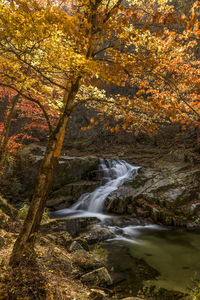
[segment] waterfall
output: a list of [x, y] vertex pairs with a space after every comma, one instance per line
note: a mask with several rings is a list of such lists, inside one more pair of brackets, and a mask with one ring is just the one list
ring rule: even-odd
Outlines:
[[83, 194], [74, 205], [67, 209], [60, 210], [54, 213], [54, 216], [58, 215], [64, 217], [64, 216], [79, 217], [84, 217], [95, 216], [100, 218], [100, 219], [104, 218], [103, 210], [105, 201], [109, 194], [116, 190], [127, 181], [133, 179], [137, 175], [139, 167], [132, 166], [123, 160], [113, 160], [99, 159], [99, 172], [102, 181], [102, 185], [92, 192]]

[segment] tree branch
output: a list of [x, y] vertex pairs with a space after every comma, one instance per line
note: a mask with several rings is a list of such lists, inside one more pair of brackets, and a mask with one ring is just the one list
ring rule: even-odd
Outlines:
[[2, 83], [0, 83], [0, 85], [11, 89], [15, 91], [20, 95], [30, 101], [38, 105], [42, 111], [46, 120], [46, 122], [47, 122], [50, 133], [52, 132], [52, 126], [48, 115], [44, 107], [40, 102], [40, 101], [37, 100], [31, 97], [26, 95], [20, 91], [16, 88], [8, 84]]

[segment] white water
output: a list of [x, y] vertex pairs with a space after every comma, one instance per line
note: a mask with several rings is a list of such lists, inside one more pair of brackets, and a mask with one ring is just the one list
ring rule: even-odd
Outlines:
[[138, 238], [145, 230], [150, 231], [151, 229], [160, 230], [164, 228], [156, 225], [145, 225], [141, 226], [135, 225], [130, 225], [125, 227], [111, 226], [106, 226], [103, 220], [116, 218], [103, 213], [104, 205], [106, 199], [112, 192], [116, 190], [121, 186], [127, 181], [132, 179], [137, 176], [139, 167], [137, 166], [133, 166], [129, 164], [123, 160], [111, 160], [99, 159], [99, 172], [102, 179], [103, 184], [94, 191], [90, 193], [86, 193], [81, 196], [76, 203], [71, 206], [70, 208], [59, 210], [53, 213], [53, 218], [65, 218], [69, 219], [94, 217], [99, 219], [102, 222], [100, 226], [107, 227], [115, 236], [108, 241], [117, 240], [125, 242], [134, 243], [142, 243]]
[[59, 210], [53, 213], [53, 218], [65, 218], [69, 219], [84, 218], [94, 217], [99, 219], [101, 222], [101, 226], [108, 228], [115, 236], [107, 241], [112, 241], [117, 240], [123, 242], [125, 242], [137, 244], [141, 244], [142, 242], [139, 237], [146, 231], [155, 230], [161, 230], [164, 228], [156, 225], [130, 225], [125, 227], [113, 226], [106, 225], [105, 220], [111, 218], [114, 222], [115, 217], [103, 213], [104, 205], [106, 199], [112, 192], [116, 190], [121, 186], [127, 181], [132, 179], [137, 176], [139, 167], [133, 166], [129, 164], [123, 160], [111, 160], [99, 159], [99, 172], [102, 179], [103, 184], [94, 191], [90, 193], [86, 193], [81, 196], [76, 203], [71, 206], [70, 208]]
[[96, 217], [101, 220], [103, 220], [110, 217], [110, 216], [103, 214], [104, 203], [109, 194], [116, 190], [123, 184], [127, 181], [133, 179], [137, 175], [139, 167], [133, 166], [122, 160], [110, 160], [100, 159], [99, 167], [99, 171], [102, 176], [102, 181], [104, 184], [91, 193], [86, 193], [81, 196], [76, 203], [69, 208], [60, 210], [54, 213], [54, 217], [58, 216], [61, 217], [75, 218], [82, 217]]

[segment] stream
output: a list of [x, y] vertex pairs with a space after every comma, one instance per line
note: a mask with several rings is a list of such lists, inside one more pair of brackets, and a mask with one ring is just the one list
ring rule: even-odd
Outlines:
[[[100, 159], [99, 166], [99, 174], [102, 179], [101, 186], [94, 191], [90, 193], [83, 194], [74, 205], [69, 208], [60, 210], [53, 213], [53, 218], [65, 218], [69, 219], [94, 217], [100, 220], [100, 226], [105, 227], [114, 233], [114, 237], [103, 242], [103, 246], [108, 250], [109, 263], [114, 269], [116, 274], [120, 274], [123, 279], [118, 279], [123, 281], [124, 288], [128, 290], [125, 295], [133, 294], [131, 287], [136, 283], [135, 270], [135, 259], [143, 262], [155, 271], [153, 275], [148, 275], [138, 279], [146, 286], [154, 285], [159, 288], [187, 292], [188, 287], [192, 287], [192, 279], [200, 279], [200, 261], [199, 257], [200, 249], [200, 232], [196, 231], [188, 231], [184, 229], [173, 229], [151, 224], [145, 224], [139, 225], [131, 224], [125, 225], [114, 222], [119, 217], [103, 214], [104, 203], [108, 195], [116, 190], [128, 180], [133, 180], [137, 175], [139, 167], [133, 166], [122, 160], [108, 160]], [[137, 289], [141, 288], [140, 285]]]

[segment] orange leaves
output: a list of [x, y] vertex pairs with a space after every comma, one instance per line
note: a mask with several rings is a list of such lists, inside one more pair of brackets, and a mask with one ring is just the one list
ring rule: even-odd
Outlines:
[[115, 132], [118, 133], [120, 129], [119, 125], [116, 125], [114, 129]]
[[94, 118], [91, 118], [90, 121], [91, 124], [94, 124]]
[[[124, 130], [136, 126], [149, 131], [155, 130], [154, 125], [158, 122], [181, 119], [180, 114], [188, 113], [187, 104], [180, 99], [186, 99], [194, 109], [199, 111], [199, 107], [194, 100], [194, 90], [198, 88], [199, 75], [198, 70], [199, 65], [192, 54], [196, 46], [196, 40], [199, 36], [199, 25], [195, 12], [200, 2], [195, 2], [190, 16], [181, 15], [182, 23], [187, 27], [180, 33], [171, 29], [177, 22], [172, 6], [167, 4], [167, 1], [144, 1], [134, 0], [129, 3], [129, 7], [124, 5], [118, 5], [116, 0], [101, 3], [94, 12], [92, 8], [93, 1], [85, 1], [73, 3], [69, 1], [49, 1], [36, 1], [38, 7], [31, 6], [32, 1], [20, 0], [25, 9], [21, 5], [23, 20], [20, 25], [15, 21], [19, 18], [17, 8], [15, 14], [5, 13], [5, 20], [9, 16], [13, 22], [9, 23], [11, 34], [13, 31], [13, 45], [17, 45], [17, 56], [12, 52], [13, 48], [6, 44], [6, 49], [0, 49], [5, 55], [0, 57], [1, 66], [9, 65], [9, 72], [5, 73], [5, 78], [14, 77], [16, 88], [22, 88], [21, 81], [25, 82], [23, 87], [26, 93], [35, 97], [49, 108], [48, 115], [52, 115], [52, 111], [62, 112], [63, 102], [63, 95], [65, 88], [70, 91], [73, 82], [80, 78], [80, 88], [75, 100], [75, 106], [84, 103], [103, 112], [103, 117], [99, 120], [104, 122], [104, 115], [113, 116], [118, 120], [122, 121]], [[97, 87], [110, 85], [113, 84], [113, 97]], [[83, 130], [90, 129], [99, 123], [92, 117], [88, 125]], [[31, 15], [32, 19], [24, 7], [28, 4], [32, 8]], [[28, 63], [30, 69], [28, 75], [23, 75]], [[120, 128], [113, 126], [112, 131], [119, 132]], [[118, 96], [118, 89], [120, 94], [125, 93], [127, 97]], [[157, 30], [154, 23], [160, 23]], [[195, 119], [194, 114], [190, 112], [191, 118]], [[1, 23], [0, 29], [6, 24]]]
[[200, 31], [199, 22], [200, 21], [196, 20], [193, 28], [193, 32], [197, 39], [200, 39]]

